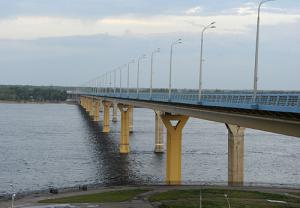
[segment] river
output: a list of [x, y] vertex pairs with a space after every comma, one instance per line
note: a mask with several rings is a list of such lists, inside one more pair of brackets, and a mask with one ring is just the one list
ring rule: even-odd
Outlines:
[[[130, 147], [132, 151], [127, 155], [120, 155], [118, 147], [120, 128], [120, 122], [111, 123], [111, 133], [107, 135], [101, 133], [101, 121], [98, 126], [93, 124], [78, 106], [65, 104], [2, 104], [0, 106], [0, 196], [14, 191], [19, 192], [29, 192], [41, 190], [46, 190], [50, 187], [62, 188], [67, 187], [72, 187], [85, 184], [112, 185], [141, 184], [162, 184], [165, 176], [165, 160], [166, 154], [157, 154], [153, 153], [154, 143], [154, 114], [151, 110], [143, 109], [134, 109], [134, 131], [131, 135]], [[245, 137], [245, 184], [282, 185], [292, 187], [300, 187], [300, 139], [255, 130], [247, 129]], [[185, 184], [226, 184], [227, 178], [227, 131], [224, 124], [217, 123], [191, 118], [184, 129], [183, 134], [182, 159], [182, 179]]]

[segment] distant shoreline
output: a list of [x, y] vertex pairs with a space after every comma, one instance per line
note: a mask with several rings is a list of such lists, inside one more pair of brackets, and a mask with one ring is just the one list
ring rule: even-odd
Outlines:
[[20, 101], [6, 100], [0, 100], [0, 104], [71, 104], [74, 102], [64, 101], [23, 101], [25, 100]]

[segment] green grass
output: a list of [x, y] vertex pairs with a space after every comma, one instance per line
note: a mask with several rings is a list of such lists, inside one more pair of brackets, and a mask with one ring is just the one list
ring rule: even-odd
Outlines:
[[[265, 193], [261, 192], [253, 191], [226, 190], [225, 190], [217, 189], [202, 189], [202, 208], [219, 208], [228, 207], [224, 194], [228, 195], [231, 207], [238, 208], [295, 208], [300, 207], [300, 199], [278, 194]], [[149, 199], [152, 202], [161, 202], [160, 208], [194, 208], [199, 207], [199, 202], [200, 190], [174, 190], [152, 195]], [[284, 201], [289, 202], [286, 204], [272, 203], [267, 201], [267, 199], [272, 200]]]
[[114, 202], [118, 202], [127, 201], [132, 199], [136, 196], [142, 193], [149, 191], [150, 190], [142, 189], [132, 189], [130, 190], [126, 190], [114, 191], [104, 192], [93, 194], [80, 195], [67, 197], [51, 199], [43, 200], [39, 201], [39, 203], [49, 203], [47, 204], [54, 203], [58, 203], [56, 204], [63, 203], [99, 203]]

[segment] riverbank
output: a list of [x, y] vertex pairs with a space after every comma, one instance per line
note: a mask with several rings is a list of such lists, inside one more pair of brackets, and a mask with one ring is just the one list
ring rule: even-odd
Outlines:
[[[226, 207], [227, 198], [233, 207], [244, 207], [245, 204], [248, 207], [266, 207], [271, 208], [300, 207], [300, 189], [278, 188], [256, 187], [239, 187], [217, 186], [161, 186], [125, 186], [107, 187], [89, 188], [85, 191], [79, 190], [54, 194], [46, 193], [37, 193], [21, 198], [17, 198], [14, 205], [19, 208], [38, 207], [112, 207], [199, 207], [200, 191], [202, 199], [203, 207]], [[11, 206], [11, 201], [0, 201], [0, 207], [7, 208]]]
[[0, 104], [27, 104], [72, 104], [75, 102], [71, 101], [29, 101], [23, 100], [19, 101], [9, 100], [0, 100]]

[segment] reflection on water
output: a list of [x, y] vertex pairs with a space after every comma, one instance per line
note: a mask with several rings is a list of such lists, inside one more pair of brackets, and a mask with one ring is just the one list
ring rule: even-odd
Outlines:
[[[129, 184], [150, 184], [163, 183], [165, 174], [165, 154], [154, 154], [154, 115], [152, 111], [144, 109], [134, 109], [134, 131], [130, 139], [131, 154], [120, 156], [118, 147], [120, 123], [111, 123], [111, 134], [102, 134], [102, 121], [97, 125], [90, 121], [84, 112], [78, 106], [62, 104], [0, 104], [0, 195], [12, 191], [10, 184], [14, 184], [14, 189], [22, 192], [46, 189], [51, 186], [58, 187], [70, 187], [85, 184], [120, 185]], [[300, 139], [251, 130], [247, 130], [245, 140], [245, 181], [249, 183], [258, 183], [285, 184], [292, 186], [300, 184], [300, 151]], [[191, 118], [184, 130], [183, 140], [182, 167], [182, 176], [185, 183], [198, 183], [202, 182], [221, 183], [226, 183], [227, 177], [227, 131], [225, 125]]]

